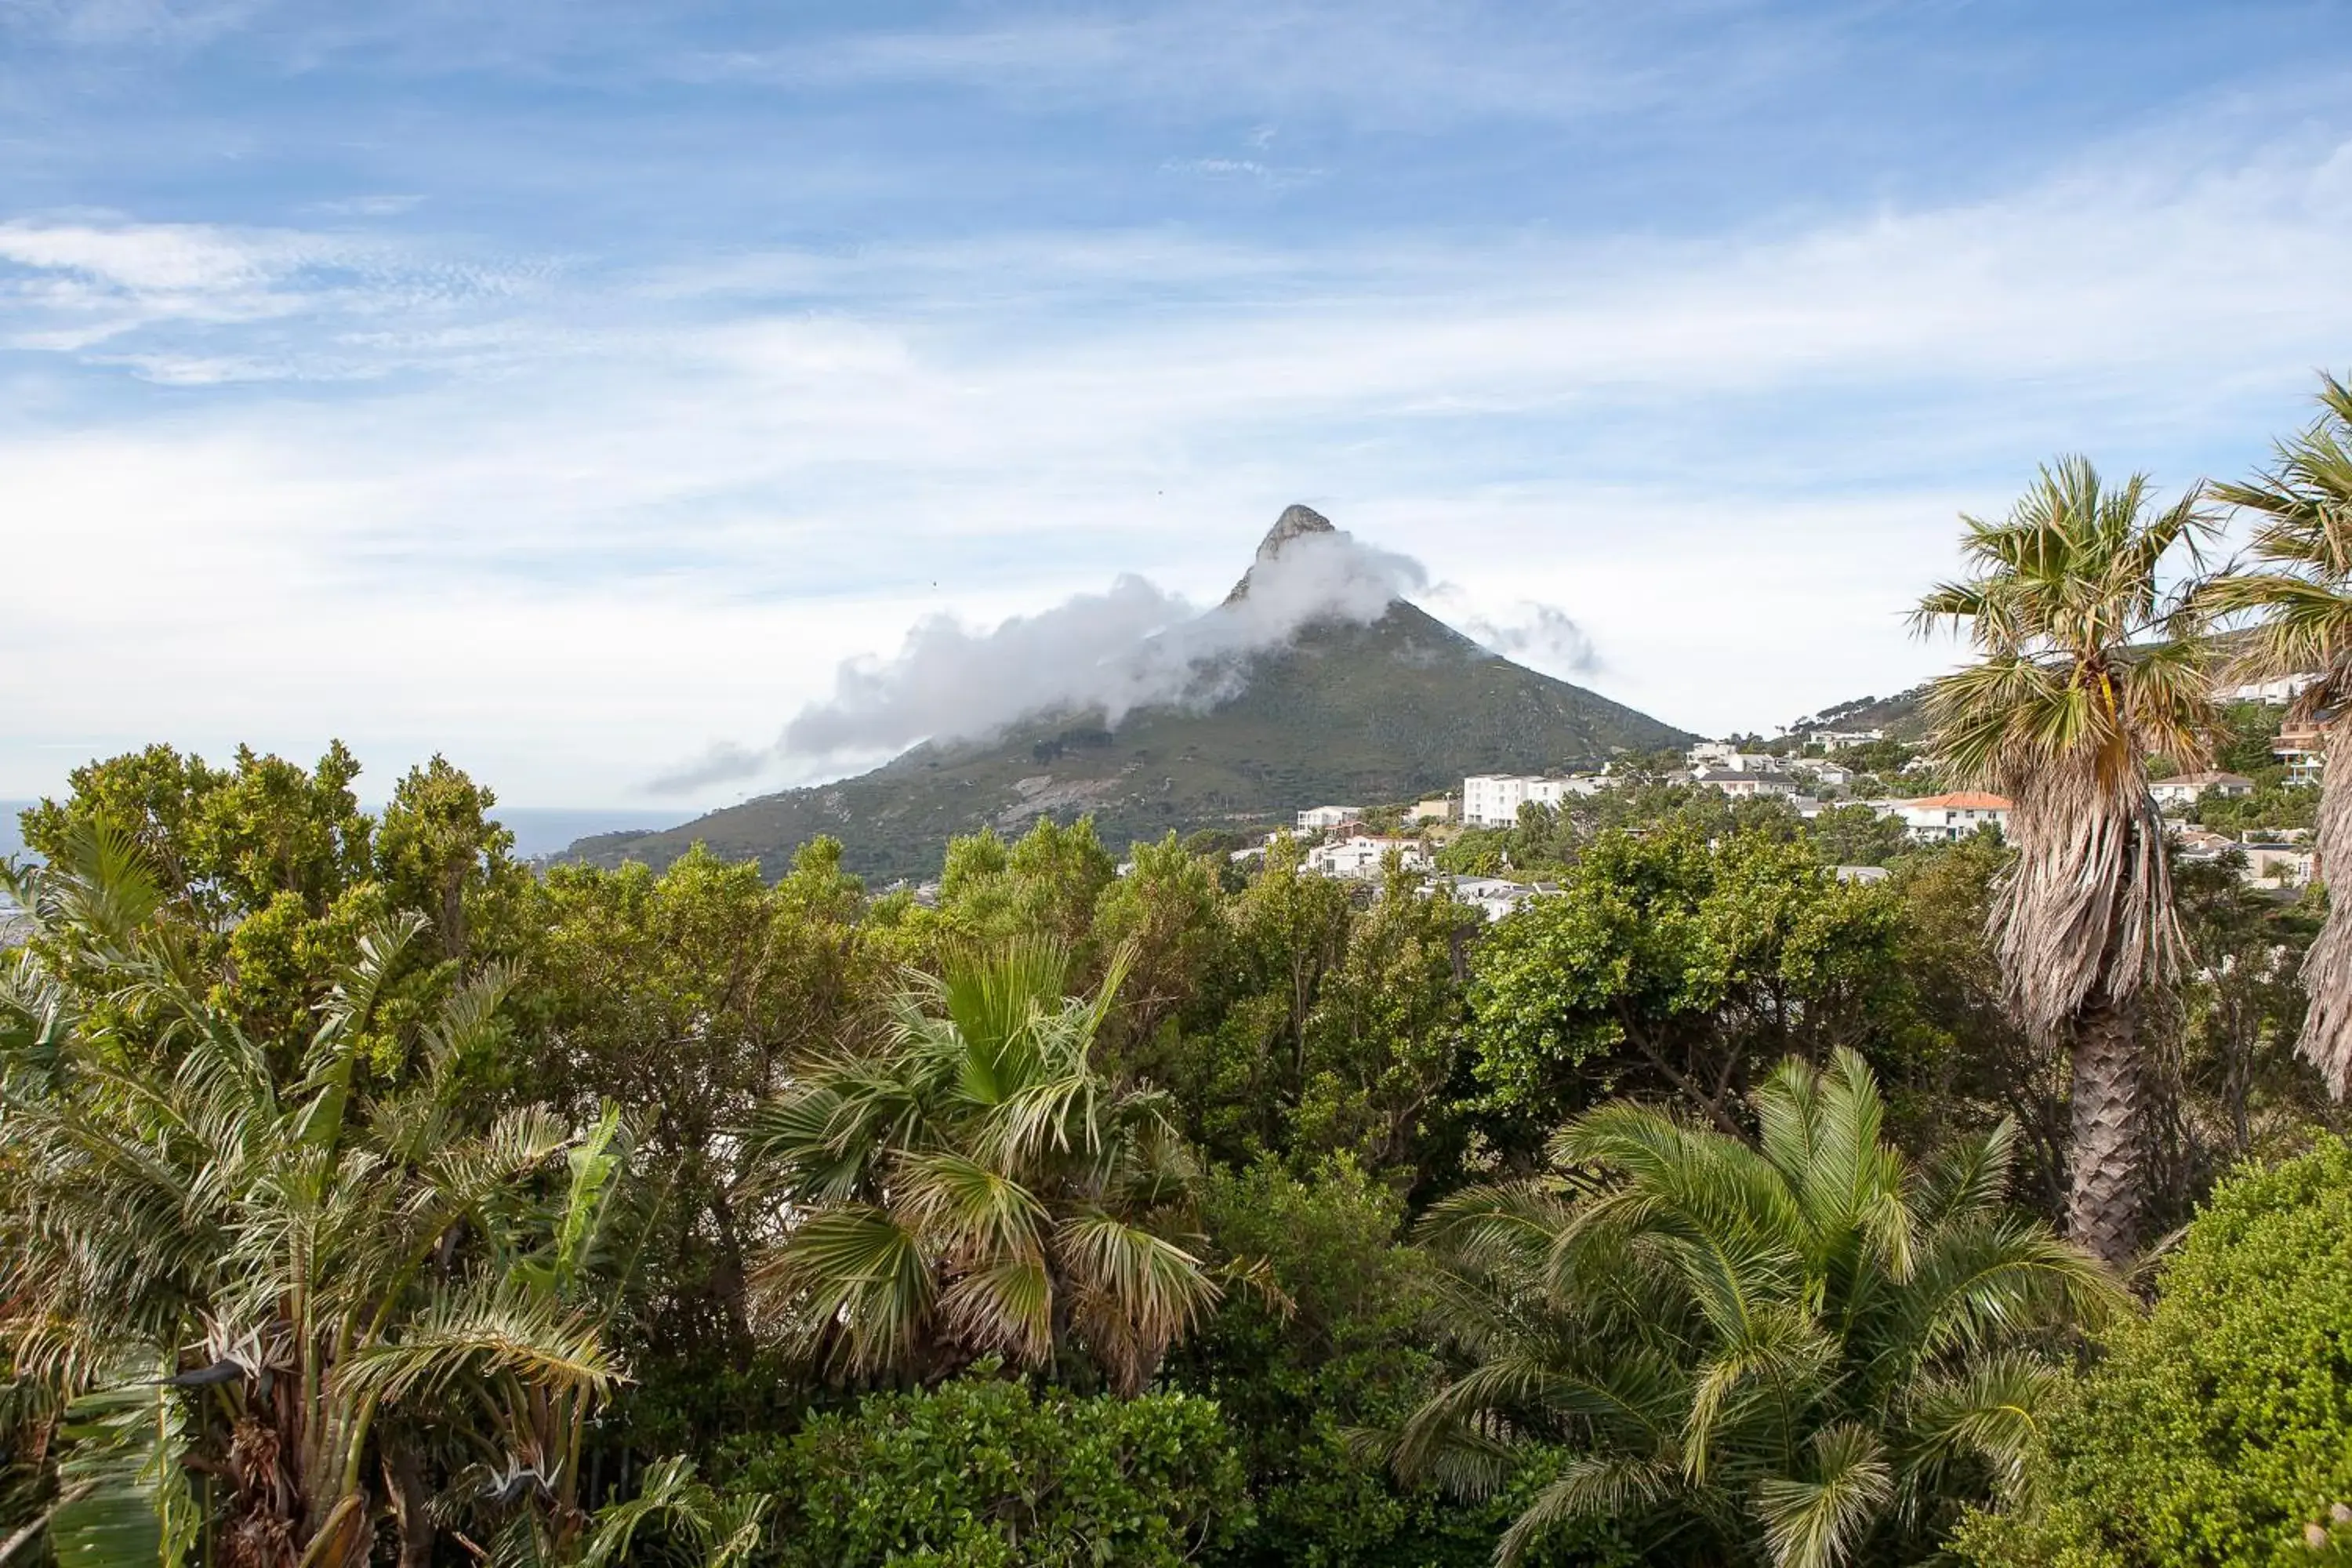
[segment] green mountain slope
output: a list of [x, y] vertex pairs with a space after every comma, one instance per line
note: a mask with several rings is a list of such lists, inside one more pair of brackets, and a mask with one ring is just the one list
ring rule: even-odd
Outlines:
[[[797, 846], [822, 833], [841, 839], [849, 868], [879, 879], [936, 876], [947, 838], [989, 826], [1017, 834], [1042, 814], [1064, 822], [1089, 813], [1113, 849], [1169, 831], [1270, 825], [1316, 803], [1389, 803], [1458, 786], [1465, 773], [1554, 771], [1597, 765], [1615, 752], [1685, 745], [1692, 736], [1645, 715], [1500, 658], [1402, 600], [1374, 622], [1310, 625], [1287, 646], [1248, 658], [1237, 695], [1206, 709], [1139, 709], [1109, 731], [1097, 713], [1041, 717], [984, 742], [920, 746], [858, 778], [753, 799], [660, 833], [604, 835], [575, 843], [571, 856], [607, 866], [636, 858], [660, 867], [699, 839], [728, 858], [753, 857], [778, 876]], [[1261, 551], [1261, 559], [1301, 529], [1293, 508]]]

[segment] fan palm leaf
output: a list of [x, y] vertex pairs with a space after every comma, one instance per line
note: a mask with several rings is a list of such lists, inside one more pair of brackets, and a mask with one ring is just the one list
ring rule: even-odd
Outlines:
[[1499, 1555], [1511, 1562], [1563, 1521], [1606, 1508], [1657, 1552], [1696, 1531], [1714, 1554], [1822, 1568], [1876, 1553], [1926, 1553], [1952, 1508], [2012, 1479], [2018, 1433], [2050, 1385], [2030, 1352], [2053, 1326], [2092, 1322], [2127, 1305], [2120, 1285], [2094, 1258], [1999, 1206], [2015, 1134], [2005, 1129], [1939, 1156], [1924, 1174], [1883, 1141], [1884, 1110], [1868, 1068], [1842, 1050], [1822, 1069], [1787, 1063], [1758, 1092], [1759, 1142], [1685, 1125], [1664, 1111], [1622, 1103], [1589, 1112], [1551, 1141], [1552, 1157], [1577, 1168], [1460, 1194], [1433, 1206], [1417, 1234], [1441, 1268], [1433, 1321], [1464, 1367], [1389, 1438], [1381, 1452], [1403, 1476], [1461, 1476], [1489, 1489], [1522, 1444], [1566, 1448], [1570, 1461], [1516, 1521]]
[[[2272, 465], [2248, 481], [2216, 486], [2214, 495], [2254, 520], [2244, 566], [2223, 573], [2204, 587], [2205, 603], [2217, 614], [2256, 617], [2235, 672], [2246, 679], [2315, 677], [2295, 698], [2289, 716], [2306, 721], [2324, 716], [2328, 754], [2347, 750], [2352, 731], [2352, 387], [2331, 375], [2323, 377], [2320, 416], [2305, 431], [2276, 447]], [[2326, 923], [2305, 958], [2304, 981], [2310, 1000], [2298, 1046], [2339, 1100], [2352, 1089], [2352, 900], [2331, 900]], [[2320, 867], [2337, 867], [2352, 858], [2352, 767], [2326, 770], [2315, 838]]]
[[2010, 795], [2014, 864], [2003, 878], [1990, 920], [2011, 1010], [2028, 1032], [2071, 1053], [2074, 1105], [2069, 1228], [2111, 1263], [2132, 1254], [2145, 1184], [2138, 1124], [2144, 1063], [2132, 1026], [2140, 996], [2176, 979], [2184, 952], [2159, 818], [2147, 789], [2147, 756], [2201, 762], [2216, 727], [2205, 595], [2168, 590], [2162, 579], [2177, 554], [2193, 571], [2215, 529], [2197, 489], [2158, 511], [2144, 475], [2110, 486], [2084, 458], [2048, 465], [2004, 520], [1964, 519], [1962, 550], [1970, 575], [1925, 595], [1911, 617], [1922, 634], [1948, 625], [1967, 633], [1978, 661], [1932, 683], [1927, 700], [1936, 752], [1957, 784]]
[[1189, 1238], [1198, 1170], [1175, 1131], [1167, 1099], [1146, 1087], [1105, 1077], [1091, 1054], [1130, 957], [1120, 953], [1091, 997], [1066, 997], [1067, 954], [1053, 943], [1025, 941], [954, 953], [943, 975], [909, 974], [872, 1050], [810, 1060], [784, 1092], [753, 1113], [743, 1131], [753, 1187], [783, 1205], [781, 1242], [756, 1275], [766, 1296], [800, 1327], [802, 1343], [864, 1376], [888, 1369], [945, 1372], [982, 1352], [1037, 1369], [1080, 1347], [1122, 1388], [1138, 1389], [1220, 1290]]

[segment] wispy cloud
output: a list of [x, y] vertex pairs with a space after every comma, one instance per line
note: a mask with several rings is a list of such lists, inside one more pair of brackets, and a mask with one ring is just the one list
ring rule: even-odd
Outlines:
[[[695, 776], [698, 800], [749, 776], [808, 779], [940, 726], [913, 675], [928, 648], [979, 669], [995, 630], [1134, 571], [1167, 605], [1214, 602], [1277, 507], [1302, 496], [1457, 587], [1437, 609], [1497, 647], [1698, 729], [1747, 727], [1909, 679], [1948, 655], [1906, 643], [1895, 612], [1948, 563], [1955, 509], [1997, 510], [2036, 459], [2077, 445], [2172, 483], [2254, 461], [2352, 325], [2331, 258], [2352, 247], [2352, 134], [2340, 90], [2134, 108], [2134, 132], [2101, 145], [1971, 151], [1966, 177], [1787, 188], [1706, 206], [1741, 149], [1688, 126], [1825, 68], [1861, 7], [1784, 27], [1775, 7], [1462, 7], [958, 11], [933, 31], [677, 23], [593, 8], [352, 12], [290, 0], [247, 37], [226, 9], [176, 35], [240, 41], [206, 104], [188, 80], [151, 121], [119, 85], [101, 106], [149, 137], [138, 178], [62, 196], [0, 157], [0, 509], [17, 570], [53, 585], [0, 625], [0, 794], [55, 782], [29, 748], [110, 721], [122, 735], [314, 745], [341, 726], [376, 754], [449, 748], [523, 801], [609, 799], [707, 736], [735, 738]], [[36, 88], [45, 115], [92, 83], [137, 82], [138, 26], [56, 8], [39, 39], [87, 38], [84, 74]], [[331, 152], [315, 103], [358, 82], [383, 98]], [[0, 103], [0, 130], [72, 178], [76, 151]], [[834, 746], [760, 742], [803, 710], [855, 721]], [[245, 94], [299, 81], [300, 112], [248, 125]], [[446, 141], [415, 154], [400, 137], [427, 100]], [[1800, 127], [1830, 148], [1851, 128], [1833, 117]], [[1542, 183], [1571, 152], [1591, 180]]]
[[511, 326], [467, 325], [468, 315], [512, 312], [548, 274], [548, 264], [485, 262], [440, 255], [416, 246], [331, 232], [144, 223], [102, 216], [17, 219], [0, 224], [0, 300], [8, 302], [15, 324], [0, 335], [0, 346], [76, 354], [93, 363], [122, 366], [146, 377], [184, 384], [278, 379], [344, 379], [431, 363], [443, 352], [455, 363], [477, 362], [488, 343], [512, 336]]

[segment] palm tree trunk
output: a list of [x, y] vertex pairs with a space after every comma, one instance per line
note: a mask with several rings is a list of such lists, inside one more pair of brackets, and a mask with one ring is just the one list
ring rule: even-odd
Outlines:
[[2134, 1016], [2128, 1006], [2104, 1000], [2089, 1002], [2073, 1021], [2071, 1176], [2069, 1230], [2074, 1240], [2113, 1267], [2126, 1268], [2135, 1257], [2147, 1175], [2141, 1123], [2147, 1067], [2137, 1045]]
[[[2331, 888], [2326, 922], [2306, 955], [2302, 973], [2309, 1003], [2297, 1049], [2320, 1070], [2332, 1095], [2341, 1100], [2352, 1087], [2352, 877], [2347, 877], [2345, 895], [2337, 898]], [[2352, 705], [2326, 730], [2326, 755], [2330, 758], [2340, 750], [2347, 756], [2347, 765], [2325, 767], [2315, 835], [2314, 880], [2326, 879], [2340, 866], [2352, 868]]]

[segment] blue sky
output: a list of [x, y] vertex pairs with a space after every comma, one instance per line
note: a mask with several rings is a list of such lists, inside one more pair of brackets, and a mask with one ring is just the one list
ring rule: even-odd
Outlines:
[[2076, 449], [2170, 485], [2246, 469], [2305, 415], [2316, 368], [2352, 369], [2352, 10], [2340, 4], [1423, 5], [1076, 6], [151, 4], [143, 0], [0, 0], [0, 539], [16, 573], [0, 638], [0, 796], [54, 789], [73, 762], [161, 737], [216, 754], [241, 739], [300, 755], [343, 735], [378, 780], [440, 749], [524, 804], [698, 807], [807, 770], [671, 802], [645, 787], [715, 744], [761, 746], [853, 656], [887, 653], [927, 614], [987, 624], [1139, 573], [1199, 601], [1221, 595], [1275, 513], [1296, 499], [1426, 566], [1439, 613], [1499, 621], [1555, 608], [1591, 639], [1586, 684], [1695, 730], [1759, 727], [1924, 677], [1952, 656], [1905, 638], [1898, 612], [1951, 563], [1957, 510], [1999, 510], [2044, 457]]

